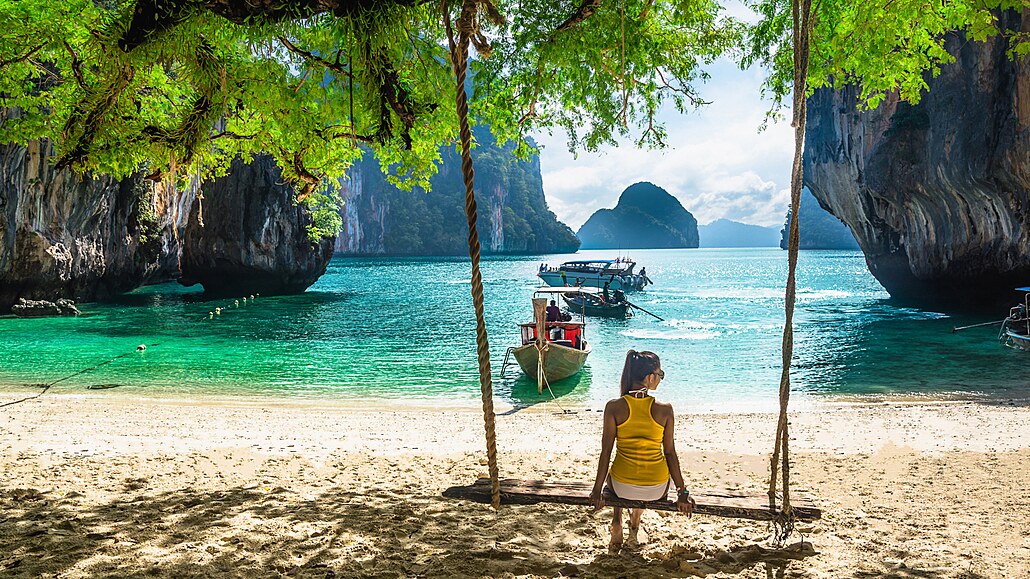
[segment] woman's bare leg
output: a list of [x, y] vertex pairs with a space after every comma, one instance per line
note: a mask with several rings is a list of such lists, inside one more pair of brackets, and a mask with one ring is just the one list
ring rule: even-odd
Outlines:
[[638, 535], [643, 509], [629, 509], [630, 520], [629, 523], [628, 535], [625, 539], [625, 545], [630, 548], [635, 548], [640, 545]]
[[642, 516], [644, 509], [629, 509], [629, 513], [630, 517], [629, 527], [631, 530], [639, 528]]
[[622, 507], [613, 507], [613, 519], [611, 525], [611, 538], [610, 547], [621, 547], [623, 543], [622, 516]]

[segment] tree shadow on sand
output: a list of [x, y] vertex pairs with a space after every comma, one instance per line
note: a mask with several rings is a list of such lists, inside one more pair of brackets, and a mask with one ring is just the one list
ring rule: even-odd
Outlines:
[[703, 554], [677, 548], [662, 559], [648, 559], [638, 553], [607, 554], [593, 520], [584, 510], [552, 505], [507, 508], [498, 514], [483, 505], [451, 501], [415, 488], [400, 488], [361, 494], [334, 489], [305, 496], [281, 487], [241, 487], [201, 492], [188, 489], [148, 494], [146, 479], [127, 479], [108, 501], [89, 505], [75, 492], [64, 496], [27, 489], [0, 490], [0, 576], [31, 577], [47, 574], [106, 576], [257, 576], [286, 575], [300, 577], [484, 576], [510, 573], [552, 576], [695, 576], [717, 572], [734, 574], [765, 565], [770, 577], [781, 576], [788, 564], [814, 553], [810, 546], [771, 550], [752, 545]]

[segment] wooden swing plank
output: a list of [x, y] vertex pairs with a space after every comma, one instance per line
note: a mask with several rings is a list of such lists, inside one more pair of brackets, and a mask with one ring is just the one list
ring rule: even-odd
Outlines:
[[[526, 504], [551, 503], [589, 506], [592, 485], [584, 482], [502, 479], [501, 484], [501, 504]], [[767, 494], [709, 490], [691, 490], [691, 496], [696, 502], [695, 513], [716, 516], [757, 520], [772, 520], [777, 512], [775, 507], [771, 508]], [[442, 492], [445, 497], [491, 503], [490, 479], [480, 478], [472, 485], [451, 487]], [[676, 503], [672, 500], [635, 501], [618, 498], [606, 488], [604, 497], [605, 505], [656, 510], [677, 511]], [[791, 493], [791, 504], [797, 520], [809, 521], [821, 518], [821, 510], [814, 505], [810, 497], [799, 493]]]

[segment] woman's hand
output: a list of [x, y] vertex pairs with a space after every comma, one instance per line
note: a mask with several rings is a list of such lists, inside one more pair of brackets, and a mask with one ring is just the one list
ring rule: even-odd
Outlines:
[[696, 505], [695, 501], [687, 494], [678, 495], [677, 504], [678, 513], [685, 514], [689, 517], [691, 516]]
[[595, 487], [592, 491], [590, 495], [590, 501], [593, 508], [593, 512], [597, 513], [596, 512], [602, 509], [605, 505], [601, 489]]

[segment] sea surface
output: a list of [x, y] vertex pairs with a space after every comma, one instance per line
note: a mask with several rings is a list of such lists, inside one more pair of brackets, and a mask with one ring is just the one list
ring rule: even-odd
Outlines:
[[[449, 258], [335, 258], [324, 276], [305, 293], [291, 296], [206, 300], [198, 290], [171, 283], [143, 288], [107, 303], [82, 304], [80, 318], [0, 319], [0, 391], [30, 392], [60, 379], [50, 392], [79, 392], [97, 396], [224, 397], [282, 401], [409, 402], [445, 407], [478, 405], [479, 391], [468, 259]], [[663, 320], [641, 313], [627, 320], [588, 317], [586, 336], [594, 347], [584, 371], [543, 393], [512, 364], [500, 372], [505, 350], [519, 342], [518, 323], [532, 321], [530, 298], [538, 284], [535, 275], [540, 263], [558, 264], [569, 259], [615, 258], [617, 251], [585, 251], [569, 255], [486, 258], [482, 263], [495, 396], [510, 406], [599, 407], [615, 393], [627, 349], [652, 350], [659, 354], [667, 376], [658, 395], [692, 411], [756, 410], [774, 407], [780, 378], [786, 251], [763, 249], [635, 250], [629, 253], [656, 283], [627, 297]], [[792, 399], [803, 404], [834, 395], [879, 400], [927, 397], [1020, 398], [1026, 394], [1025, 371], [1030, 355], [999, 346], [996, 326], [953, 333], [953, 326], [988, 321], [896, 306], [867, 270], [861, 252], [804, 251], [799, 260]]]

